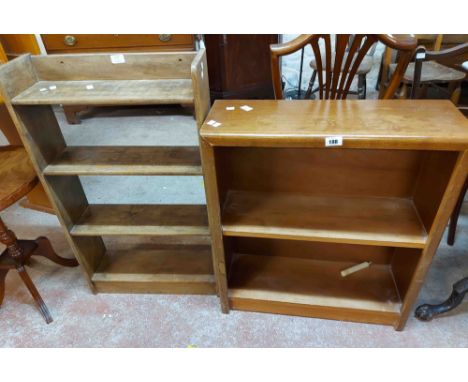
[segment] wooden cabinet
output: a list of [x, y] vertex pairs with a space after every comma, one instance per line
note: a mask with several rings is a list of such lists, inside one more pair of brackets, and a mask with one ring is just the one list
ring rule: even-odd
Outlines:
[[[359, 101], [243, 101], [216, 101], [206, 119], [218, 122], [217, 127], [205, 123], [201, 130], [201, 149], [217, 283], [223, 311], [231, 309], [278, 313], [393, 325], [398, 331], [403, 328], [417, 296], [468, 171], [468, 120], [448, 101], [399, 100]], [[369, 267], [344, 277], [340, 271], [370, 261]], [[242, 105], [251, 106], [250, 112], [240, 109]]]
[[[143, 175], [147, 176], [170, 175], [186, 176], [201, 175], [201, 164], [198, 146], [172, 147], [151, 145], [139, 146], [67, 146], [51, 105], [99, 104], [114, 105], [133, 105], [186, 103], [194, 107], [198, 128], [202, 123], [209, 109], [209, 93], [205, 50], [194, 52], [125, 54], [116, 64], [112, 54], [22, 56], [0, 67], [0, 87], [10, 112], [14, 116], [20, 133], [41, 181], [49, 195], [68, 239], [92, 289], [98, 292], [119, 292], [214, 293], [215, 287], [210, 246], [210, 236], [205, 205], [173, 205], [97, 204], [89, 203], [79, 176]], [[104, 241], [108, 237], [125, 236], [122, 246], [109, 248]], [[147, 236], [147, 241], [131, 246], [129, 236]]]
[[210, 91], [212, 100], [217, 99], [237, 99], [242, 98], [273, 99], [274, 97], [270, 64], [270, 44], [278, 43], [278, 35], [261, 34], [257, 35], [212, 34], [204, 36], [207, 54], [210, 83]]
[[51, 54], [108, 51], [169, 51], [174, 50], [178, 51], [185, 50], [194, 50], [194, 35], [185, 34], [104, 34], [43, 34], [41, 37], [47, 52]]

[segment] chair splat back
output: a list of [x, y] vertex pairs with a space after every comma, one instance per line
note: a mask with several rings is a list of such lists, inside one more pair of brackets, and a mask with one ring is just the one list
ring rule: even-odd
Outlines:
[[280, 57], [294, 52], [310, 44], [316, 61], [318, 82], [319, 86], [318, 93], [320, 99], [346, 99], [355, 76], [361, 63], [374, 44], [380, 41], [388, 45], [405, 51], [400, 56], [401, 67], [395, 72], [396, 80], [391, 83], [387, 90], [385, 98], [390, 98], [390, 92], [394, 92], [400, 81], [416, 45], [416, 40], [407, 38], [400, 40], [391, 35], [339, 34], [335, 35], [335, 46], [333, 51], [330, 34], [314, 34], [310, 35], [301, 35], [292, 41], [282, 44], [270, 45], [273, 81], [276, 99], [283, 98], [281, 83]]

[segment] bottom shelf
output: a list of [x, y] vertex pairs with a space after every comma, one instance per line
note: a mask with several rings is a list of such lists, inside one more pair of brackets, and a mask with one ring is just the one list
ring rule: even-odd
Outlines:
[[160, 249], [142, 249], [110, 251], [105, 254], [102, 261], [92, 279], [97, 292], [110, 293], [157, 293], [190, 294], [215, 294], [215, 280], [213, 274], [211, 251], [210, 246], [185, 246], [169, 245]]
[[383, 324], [394, 324], [399, 317], [401, 304], [389, 265], [372, 265], [368, 268], [343, 278], [340, 271], [354, 264], [348, 262], [316, 260], [290, 257], [235, 254], [229, 274], [229, 293], [230, 305], [233, 309], [294, 315]]

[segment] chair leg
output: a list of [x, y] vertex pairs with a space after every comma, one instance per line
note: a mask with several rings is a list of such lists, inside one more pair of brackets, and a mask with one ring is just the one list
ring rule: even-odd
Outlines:
[[26, 286], [37, 304], [39, 309], [47, 324], [50, 324], [53, 320], [48, 309], [39, 293], [31, 279], [27, 273], [23, 265], [18, 265], [17, 269], [20, 276]]
[[361, 99], [365, 99], [366, 97], [366, 75], [364, 74], [359, 74], [358, 77], [358, 98]]
[[306, 99], [310, 98], [311, 95], [313, 90], [313, 85], [314, 85], [317, 72], [316, 70], [313, 70], [310, 81], [309, 82], [308, 88], [305, 94], [304, 99]]
[[447, 242], [450, 246], [454, 245], [456, 230], [459, 217], [465, 196], [467, 192], [468, 188], [468, 177], [465, 181], [465, 183], [457, 201], [456, 205], [452, 213], [450, 220]]
[[459, 82], [455, 82], [453, 85], [453, 91], [451, 91], [451, 96], [450, 98], [452, 102], [456, 105], [458, 104], [460, 99], [461, 93], [461, 83]]
[[418, 307], [415, 312], [415, 316], [419, 319], [423, 321], [429, 321], [435, 316], [445, 313], [457, 307], [463, 300], [465, 295], [468, 291], [468, 276], [453, 285], [453, 290], [450, 296], [445, 301], [440, 304], [435, 305], [425, 304]]
[[1, 307], [4, 298], [5, 292], [5, 282], [6, 276], [9, 270], [10, 269], [0, 269], [0, 305]]
[[54, 250], [49, 240], [45, 237], [40, 237], [35, 240], [37, 247], [32, 256], [42, 256], [60, 265], [70, 267], [75, 267], [79, 265], [76, 259], [69, 259], [58, 256]]

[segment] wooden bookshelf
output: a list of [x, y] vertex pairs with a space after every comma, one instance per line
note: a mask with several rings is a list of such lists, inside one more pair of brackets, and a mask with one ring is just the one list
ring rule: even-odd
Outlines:
[[[437, 248], [450, 214], [468, 170], [468, 121], [449, 101], [392, 100], [362, 101], [249, 101], [216, 101], [206, 119], [220, 122], [218, 128], [205, 123], [200, 130], [203, 166], [217, 282], [223, 313], [235, 309], [393, 325], [398, 330], [403, 329]], [[371, 262], [369, 267], [344, 277], [340, 271], [363, 262]], [[340, 137], [342, 145], [327, 147], [327, 137]], [[241, 110], [242, 105], [253, 107], [250, 111]]]
[[[67, 146], [51, 105], [120, 105], [181, 104], [193, 106], [198, 129], [207, 115], [209, 104], [209, 92], [205, 50], [194, 52], [132, 53], [115, 56], [111, 54], [86, 54], [43, 56], [23, 55], [0, 68], [0, 85], [6, 104], [41, 180], [51, 200], [71, 246], [93, 291], [98, 292], [189, 293], [215, 293], [215, 284], [210, 247], [209, 230], [205, 205], [133, 205], [89, 204], [79, 176], [112, 175], [132, 176], [136, 175], [155, 176], [161, 175], [190, 176], [202, 174], [199, 148], [178, 146]], [[130, 237], [141, 236], [171, 242], [166, 246], [126, 248], [108, 250], [104, 238], [121, 236]]]

